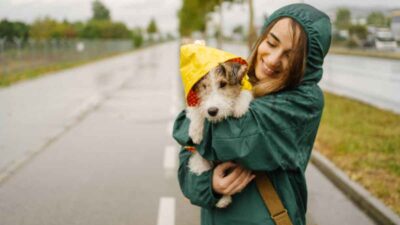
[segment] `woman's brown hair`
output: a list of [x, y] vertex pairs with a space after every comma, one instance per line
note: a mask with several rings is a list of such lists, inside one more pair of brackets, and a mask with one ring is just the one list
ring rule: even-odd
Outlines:
[[267, 94], [277, 92], [284, 89], [288, 89], [296, 87], [301, 81], [303, 77], [305, 69], [306, 64], [307, 48], [307, 37], [301, 25], [293, 19], [289, 18], [292, 21], [290, 22], [293, 36], [293, 46], [297, 47], [293, 49], [293, 53], [289, 57], [289, 67], [288, 71], [281, 76], [275, 79], [257, 80], [255, 73], [255, 64], [257, 60], [257, 51], [259, 46], [265, 39], [274, 25], [278, 22], [279, 19], [275, 20], [268, 25], [263, 33], [254, 46], [252, 51], [248, 59], [249, 63], [249, 72], [248, 70], [249, 79], [253, 86], [253, 96], [258, 97], [263, 96]]

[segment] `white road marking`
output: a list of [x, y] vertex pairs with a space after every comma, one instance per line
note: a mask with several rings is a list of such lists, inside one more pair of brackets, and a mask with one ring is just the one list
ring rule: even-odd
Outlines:
[[175, 198], [171, 197], [163, 197], [160, 199], [158, 215], [157, 225], [174, 225], [175, 223]]
[[177, 149], [173, 146], [166, 146], [164, 154], [164, 169], [169, 170], [174, 170], [176, 167]]

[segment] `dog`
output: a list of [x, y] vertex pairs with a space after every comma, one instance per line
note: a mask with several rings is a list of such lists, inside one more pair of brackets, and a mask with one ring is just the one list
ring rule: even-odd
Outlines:
[[[247, 73], [247, 66], [238, 62], [229, 61], [220, 64], [212, 69], [201, 79], [194, 85], [193, 89], [199, 99], [199, 105], [192, 107], [187, 107], [187, 116], [190, 120], [189, 130], [189, 134], [194, 144], [199, 144], [203, 138], [204, 123], [205, 119], [213, 123], [217, 123], [230, 116], [237, 118], [241, 117], [248, 111], [249, 105], [253, 97], [251, 91], [247, 90], [243, 90], [241, 84], [242, 80]], [[202, 157], [199, 153], [195, 151], [188, 161], [190, 171], [198, 175], [213, 168], [213, 162], [208, 161]], [[231, 196], [225, 195], [215, 204], [219, 208], [224, 208], [230, 204], [232, 200]]]

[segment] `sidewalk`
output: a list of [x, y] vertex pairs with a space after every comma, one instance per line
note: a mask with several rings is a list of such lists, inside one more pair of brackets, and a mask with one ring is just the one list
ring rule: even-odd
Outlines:
[[375, 225], [376, 223], [361, 210], [342, 192], [310, 162], [306, 172], [306, 176], [309, 194], [308, 195], [308, 209], [307, 224], [310, 225]]

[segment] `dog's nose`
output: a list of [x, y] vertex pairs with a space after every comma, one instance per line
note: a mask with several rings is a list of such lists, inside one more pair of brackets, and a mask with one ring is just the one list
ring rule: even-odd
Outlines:
[[208, 114], [211, 116], [216, 116], [218, 112], [218, 108], [216, 107], [212, 107], [208, 109]]

